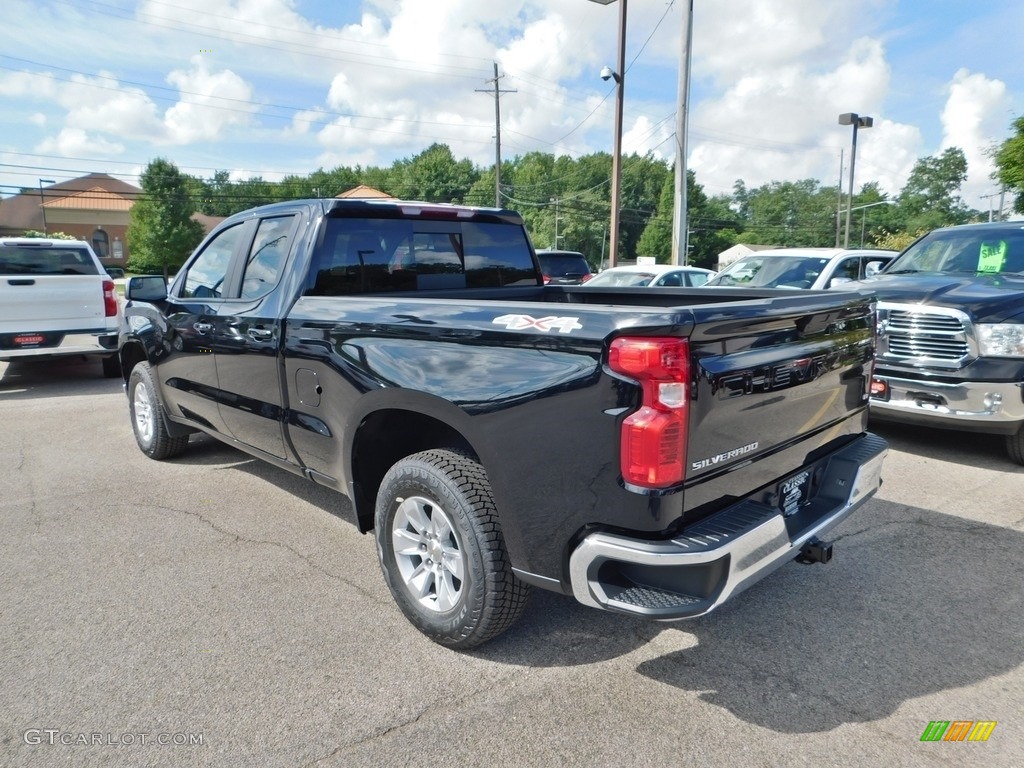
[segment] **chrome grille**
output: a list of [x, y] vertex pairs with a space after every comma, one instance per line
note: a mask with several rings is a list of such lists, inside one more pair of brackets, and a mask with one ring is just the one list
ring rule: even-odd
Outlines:
[[965, 314], [948, 308], [943, 311], [913, 308], [880, 302], [878, 306], [880, 323], [879, 354], [880, 358], [917, 364], [953, 368], [963, 365], [972, 355], [970, 322]]
[[965, 330], [963, 322], [958, 318], [950, 316], [895, 310], [890, 310], [889, 315], [889, 324], [890, 332], [899, 331], [910, 334], [935, 332], [942, 333], [954, 333], [963, 334]]

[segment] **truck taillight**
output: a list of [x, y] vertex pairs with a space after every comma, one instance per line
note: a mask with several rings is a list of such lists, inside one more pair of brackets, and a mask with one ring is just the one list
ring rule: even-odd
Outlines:
[[685, 477], [690, 368], [688, 340], [668, 337], [621, 337], [612, 342], [609, 354], [609, 367], [615, 372], [636, 380], [642, 386], [641, 408], [624, 420], [620, 438], [620, 459], [623, 478], [629, 484], [649, 488], [665, 488], [681, 482]]
[[105, 317], [112, 317], [117, 315], [117, 299], [113, 280], [103, 280], [103, 293], [105, 313]]

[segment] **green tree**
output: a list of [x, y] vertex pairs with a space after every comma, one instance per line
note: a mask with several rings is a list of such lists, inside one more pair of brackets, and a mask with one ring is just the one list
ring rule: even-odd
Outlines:
[[906, 231], [929, 230], [939, 227], [966, 223], [979, 214], [963, 203], [960, 193], [960, 189], [967, 176], [967, 159], [959, 147], [949, 147], [939, 155], [922, 158], [916, 162], [905, 185], [898, 196], [899, 213], [903, 220]]
[[[735, 244], [739, 226], [739, 217], [730, 207], [730, 200], [726, 198], [708, 198], [702, 186], [697, 183], [694, 171], [687, 170], [687, 208], [688, 250], [685, 263], [715, 270], [720, 252]], [[656, 214], [650, 218], [638, 244], [638, 255], [654, 255], [660, 263], [669, 263], [673, 260], [672, 243], [674, 220], [674, 196], [675, 182], [674, 173], [664, 180]]]
[[1024, 213], [1024, 115], [1015, 119], [1012, 124], [1014, 135], [1004, 141], [996, 150], [993, 157], [996, 167], [995, 178], [1015, 196], [1013, 210], [1018, 213]]
[[196, 210], [196, 200], [191, 196], [188, 179], [169, 159], [157, 158], [149, 163], [141, 176], [142, 194], [131, 208], [129, 225], [126, 235], [131, 254], [127, 266], [130, 271], [143, 273], [161, 271], [167, 276], [171, 270], [176, 270], [200, 242], [204, 234], [202, 226], [190, 217]]
[[674, 194], [675, 182], [673, 177], [669, 176], [664, 181], [655, 214], [649, 219], [646, 226], [637, 243], [637, 254], [643, 256], [652, 256], [660, 263], [672, 263], [672, 235], [674, 208]]
[[[743, 228], [739, 215], [733, 210], [730, 197], [722, 195], [707, 198], [694, 180], [694, 196], [698, 202], [697, 206], [691, 210], [688, 220], [691, 247], [688, 262], [692, 265], [710, 269], [717, 269], [719, 254], [737, 243]], [[698, 189], [701, 195], [695, 194]]]
[[746, 227], [744, 238], [746, 242], [784, 247], [822, 247], [834, 245], [835, 229], [836, 192], [834, 188], [822, 188], [816, 180], [807, 179], [795, 182], [771, 182], [749, 192], [741, 182], [737, 182], [735, 195]]
[[461, 202], [471, 189], [478, 175], [470, 160], [456, 161], [448, 145], [435, 143], [423, 152], [408, 160], [397, 161], [391, 170], [399, 181], [403, 197], [432, 202]]

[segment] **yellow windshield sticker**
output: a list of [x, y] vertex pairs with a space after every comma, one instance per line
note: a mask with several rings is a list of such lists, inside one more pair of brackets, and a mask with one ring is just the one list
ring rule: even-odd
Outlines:
[[1007, 251], [1007, 244], [1005, 240], [990, 242], [982, 242], [980, 248], [978, 267], [978, 272], [993, 273], [997, 273], [1002, 271]]

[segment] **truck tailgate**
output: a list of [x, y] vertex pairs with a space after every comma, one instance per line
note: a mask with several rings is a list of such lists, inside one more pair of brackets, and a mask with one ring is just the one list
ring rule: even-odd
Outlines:
[[691, 354], [694, 367], [687, 464], [688, 481], [731, 471], [753, 460], [791, 446], [815, 434], [818, 445], [827, 442], [831, 431], [836, 438], [844, 435], [850, 416], [866, 409], [874, 342], [874, 303], [869, 297], [851, 294], [846, 302], [837, 306], [836, 293], [823, 294], [818, 306], [806, 304], [808, 294], [793, 302], [781, 297], [768, 302], [752, 301], [722, 309], [711, 304], [693, 307], [695, 326], [691, 339]]
[[10, 333], [29, 330], [36, 331], [59, 331], [73, 329], [102, 328], [106, 325], [102, 275], [5, 275], [0, 278], [0, 333]]

